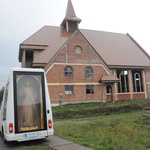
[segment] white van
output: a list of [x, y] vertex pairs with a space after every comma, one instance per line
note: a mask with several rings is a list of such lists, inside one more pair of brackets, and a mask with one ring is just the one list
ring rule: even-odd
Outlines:
[[46, 78], [45, 73], [43, 69], [19, 68], [13, 68], [10, 73], [10, 75], [6, 84], [2, 103], [0, 110], [0, 131], [2, 135], [5, 142], [10, 141], [18, 141], [18, 142], [45, 138], [54, 133], [53, 127], [53, 123], [51, 105], [49, 95]]

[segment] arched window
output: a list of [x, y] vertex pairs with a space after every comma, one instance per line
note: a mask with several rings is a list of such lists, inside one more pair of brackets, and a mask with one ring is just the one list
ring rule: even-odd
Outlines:
[[64, 73], [65, 77], [69, 78], [73, 77], [73, 71], [72, 67], [68, 66], [66, 68], [65, 66]]
[[111, 93], [112, 91], [112, 87], [109, 85], [107, 85], [106, 88], [106, 93]]
[[143, 87], [142, 82], [143, 84], [142, 77], [142, 70], [132, 70], [133, 84], [133, 91], [136, 92], [143, 92]]
[[118, 87], [119, 93], [125, 93], [129, 92], [128, 85], [128, 72], [125, 70], [121, 70], [123, 71], [118, 71], [118, 76], [120, 80], [119, 84], [118, 82]]
[[93, 69], [90, 67], [86, 67], [85, 72], [85, 77], [89, 79], [93, 79]]
[[134, 82], [135, 92], [142, 92], [141, 78], [139, 73], [135, 73], [134, 76]]

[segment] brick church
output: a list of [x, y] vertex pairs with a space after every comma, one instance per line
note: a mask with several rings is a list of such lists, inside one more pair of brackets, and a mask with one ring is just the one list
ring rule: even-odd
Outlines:
[[21, 67], [30, 68], [44, 68], [47, 78], [49, 92], [52, 103], [67, 102], [77, 102], [100, 101], [112, 101], [132, 99], [150, 99], [150, 57], [142, 47], [128, 34], [123, 34], [99, 31], [83, 29], [79, 29], [79, 25], [82, 20], [76, 16], [71, 0], [68, 0], [68, 3], [65, 16], [59, 27], [53, 26], [45, 26], [43, 27], [20, 44], [18, 58], [21, 63]]

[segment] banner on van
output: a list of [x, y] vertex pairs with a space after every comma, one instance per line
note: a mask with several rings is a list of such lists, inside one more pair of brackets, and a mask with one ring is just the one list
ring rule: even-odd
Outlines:
[[35, 75], [25, 74], [16, 74], [16, 100], [17, 112], [16, 116], [17, 120], [17, 128], [18, 132], [23, 132], [27, 131], [40, 130], [44, 129], [45, 125], [44, 119], [45, 121], [44, 110], [44, 99], [43, 95], [44, 97], [43, 91], [44, 93], [43, 87], [45, 87], [41, 84], [43, 84], [42, 75], [34, 74]]

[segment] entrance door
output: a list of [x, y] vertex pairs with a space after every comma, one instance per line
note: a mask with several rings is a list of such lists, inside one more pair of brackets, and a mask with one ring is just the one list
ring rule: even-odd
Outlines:
[[112, 86], [110, 85], [106, 85], [106, 101], [112, 101], [113, 103], [113, 93]]

